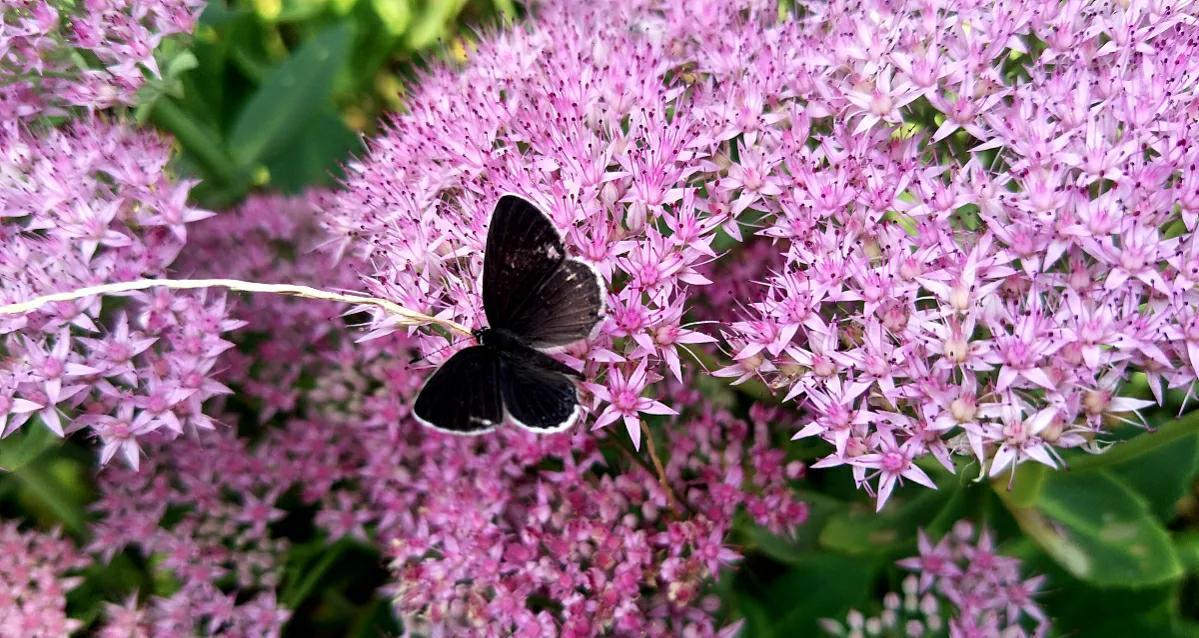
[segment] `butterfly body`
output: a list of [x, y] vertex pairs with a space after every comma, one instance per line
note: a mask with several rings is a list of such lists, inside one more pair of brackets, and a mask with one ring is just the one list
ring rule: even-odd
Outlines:
[[485, 328], [474, 331], [474, 336], [478, 344], [494, 349], [500, 356], [502, 362], [512, 366], [529, 365], [544, 367], [575, 378], [583, 378], [581, 373], [550, 356], [530, 346], [516, 334], [504, 329], [495, 329]]
[[456, 352], [426, 382], [414, 403], [413, 414], [423, 425], [458, 434], [481, 434], [507, 422], [538, 432], [559, 432], [573, 425], [581, 412], [574, 380], [583, 375], [541, 350], [554, 349], [589, 337], [603, 314], [603, 284], [593, 266], [567, 257], [560, 233], [542, 212], [518, 195], [504, 195], [497, 204], [488, 230], [482, 285], [483, 306], [490, 326], [473, 332], [477, 344]]

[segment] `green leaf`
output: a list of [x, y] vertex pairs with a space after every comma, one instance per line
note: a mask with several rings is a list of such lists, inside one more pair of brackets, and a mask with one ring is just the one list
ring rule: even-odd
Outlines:
[[[1046, 481], [1047, 476], [1051, 470], [1040, 463], [1026, 463], [1019, 466], [1010, 490], [1006, 496], [1006, 500], [1019, 507], [1027, 507], [1033, 505], [1037, 500]], [[1005, 474], [995, 479], [995, 490], [1006, 490], [1007, 475]]]
[[86, 510], [85, 499], [79, 487], [81, 483], [80, 468], [65, 459], [46, 457], [27, 465], [12, 473], [19, 483], [18, 495], [24, 506], [37, 513], [50, 524], [60, 525], [75, 536], [85, 534]]
[[194, 53], [190, 50], [185, 50], [172, 57], [165, 66], [164, 75], [169, 78], [176, 78], [186, 72], [198, 67], [199, 62]]
[[[1145, 448], [1137, 454], [1109, 466], [1107, 470], [1122, 483], [1139, 493], [1148, 503], [1152, 512], [1159, 520], [1166, 522], [1174, 517], [1176, 504], [1189, 491], [1199, 465], [1199, 436], [1190, 434], [1165, 445], [1159, 445]], [[1138, 437], [1154, 437], [1153, 432]]]
[[850, 608], [859, 607], [872, 596], [871, 588], [877, 565], [872, 561], [826, 553], [814, 553], [781, 574], [759, 573], [752, 563], [738, 571], [732, 584], [731, 603], [747, 621], [741, 635], [766, 638], [821, 635], [818, 623], [821, 618], [843, 619]]
[[1199, 572], [1199, 532], [1187, 531], [1179, 535], [1175, 540], [1175, 547], [1184, 568], [1189, 573]]
[[1004, 491], [997, 492], [1024, 530], [1067, 571], [1079, 579], [1098, 586], [1142, 587], [1177, 580], [1182, 574], [1182, 566], [1165, 529], [1152, 515], [1147, 502], [1104, 470], [1083, 472], [1058, 472], [1047, 478], [1035, 505], [1023, 508], [1010, 501]]
[[40, 420], [33, 420], [6, 438], [0, 440], [0, 470], [14, 472], [19, 470], [48, 450], [61, 444], [62, 440], [45, 426]]
[[832, 517], [820, 534], [820, 545], [826, 548], [853, 555], [879, 555], [893, 553], [915, 544], [916, 530], [935, 518], [950, 500], [954, 487], [948, 486], [942, 490], [933, 490], [914, 486], [902, 494], [894, 495], [882, 512], [876, 513], [872, 504], [859, 504], [838, 515]]
[[1187, 590], [1178, 582], [1134, 589], [1096, 587], [1074, 579], [1045, 557], [1026, 564], [1027, 573], [1042, 573], [1047, 575], [1049, 584], [1037, 598], [1060, 631], [1053, 635], [1104, 638], [1123, 638], [1135, 636], [1151, 636], [1155, 638], [1179, 638], [1199, 635], [1188, 631], [1180, 621], [1179, 602], [1181, 592]]
[[284, 192], [299, 192], [309, 186], [316, 184], [331, 185], [340, 175], [340, 169], [353, 153], [361, 150], [361, 141], [358, 135], [347, 127], [335, 113], [326, 111], [316, 115], [309, 128], [310, 132], [300, 138], [290, 147], [264, 161], [270, 173], [271, 184]]
[[410, 50], [422, 50], [440, 39], [444, 38], [448, 31], [450, 24], [462, 9], [467, 0], [442, 0], [426, 4], [423, 12], [418, 15], [405, 35], [406, 45]]
[[283, 0], [280, 12], [274, 19], [280, 22], [297, 22], [309, 19], [317, 16], [323, 12], [329, 4], [327, 0]]
[[1114, 445], [1102, 454], [1086, 456], [1070, 463], [1073, 470], [1101, 469], [1120, 464], [1130, 459], [1140, 456], [1160, 447], [1171, 445], [1181, 439], [1199, 434], [1199, 411], [1193, 411], [1182, 418], [1174, 420], [1152, 431], [1140, 434], [1127, 441]]
[[290, 57], [271, 71], [238, 116], [229, 139], [233, 157], [240, 167], [249, 170], [267, 157], [294, 143], [298, 138], [311, 133], [309, 128], [315, 114], [324, 110], [330, 102], [335, 76], [345, 61], [349, 48], [351, 29], [348, 23], [344, 22], [321, 32], [303, 45]]
[[372, 7], [388, 33], [395, 36], [402, 35], [410, 25], [412, 17], [412, 12], [409, 0], [371, 0]]
[[172, 98], [163, 98], [154, 102], [151, 117], [158, 126], [174, 134], [175, 138], [186, 151], [193, 164], [202, 170], [205, 177], [221, 184], [235, 184], [242, 181], [225, 149], [219, 133], [186, 113]]

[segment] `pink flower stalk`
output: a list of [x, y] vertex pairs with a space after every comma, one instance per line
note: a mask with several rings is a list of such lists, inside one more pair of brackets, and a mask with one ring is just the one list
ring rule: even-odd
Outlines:
[[69, 107], [83, 107], [89, 110], [103, 109], [116, 105], [133, 105], [138, 91], [149, 79], [162, 77], [154, 52], [164, 38], [191, 32], [205, 3], [198, 0], [91, 0], [84, 5], [46, 0], [11, 0], [0, 10], [0, 120], [27, 119], [43, 115], [62, 115]]
[[[217, 357], [232, 345], [220, 336], [241, 324], [226, 317], [224, 301], [216, 294], [181, 294], [152, 291], [125, 296], [54, 303], [25, 315], [0, 315], [0, 419], [5, 437], [20, 427], [47, 427], [60, 436], [81, 431], [100, 440], [102, 463], [118, 456], [135, 468], [141, 460], [139, 438], [159, 430], [176, 436], [186, 429], [210, 429], [213, 425], [201, 408], [206, 400], [229, 391], [212, 376]], [[21, 301], [43, 294], [110, 282], [164, 275], [185, 243], [181, 225], [178, 230], [162, 223], [163, 218], [188, 223], [212, 215], [189, 207], [184, 197], [193, 182], [172, 180], [165, 174], [170, 147], [160, 138], [90, 117], [63, 128], [34, 133], [11, 121], [0, 128], [0, 229], [0, 303]]]
[[0, 523], [0, 610], [0, 635], [34, 638], [50, 638], [68, 635], [80, 628], [83, 623], [66, 615], [66, 594], [80, 584], [81, 578], [70, 574], [89, 565], [90, 561], [68, 540], [63, 538], [56, 532], [50, 534], [20, 530], [15, 522]]
[[997, 636], [1024, 637], [1048, 635], [1051, 627], [1048, 617], [1033, 599], [1044, 584], [1045, 576], [1022, 577], [1018, 560], [996, 553], [989, 532], [977, 533], [974, 525], [967, 521], [958, 521], [951, 533], [934, 544], [923, 530], [919, 530], [919, 555], [899, 561], [901, 567], [919, 573], [907, 577], [902, 584], [902, 592], [890, 592], [883, 597], [881, 613], [868, 617], [856, 609], [849, 613], [844, 624], [830, 618], [821, 622], [825, 633], [832, 636], [856, 636], [865, 635], [900, 638], [916, 636], [963, 638], [978, 636]]

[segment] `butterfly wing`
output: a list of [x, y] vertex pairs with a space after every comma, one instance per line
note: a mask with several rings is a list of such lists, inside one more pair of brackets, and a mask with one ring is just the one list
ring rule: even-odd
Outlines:
[[504, 407], [501, 392], [501, 358], [493, 349], [483, 346], [470, 346], [454, 354], [428, 379], [418, 395], [413, 408], [415, 418], [424, 425], [455, 434], [481, 434], [498, 426], [504, 419]]
[[562, 432], [572, 426], [581, 412], [575, 383], [563, 374], [547, 367], [542, 367], [531, 361], [520, 361], [504, 360], [500, 385], [505, 408], [514, 424], [538, 433]]
[[552, 222], [531, 203], [515, 195], [504, 195], [498, 202], [490, 224], [484, 260], [483, 287], [483, 303], [490, 327], [504, 329], [521, 338], [533, 347], [543, 348], [565, 345], [589, 336], [603, 312], [603, 286], [596, 270], [583, 262], [566, 258], [563, 242]]

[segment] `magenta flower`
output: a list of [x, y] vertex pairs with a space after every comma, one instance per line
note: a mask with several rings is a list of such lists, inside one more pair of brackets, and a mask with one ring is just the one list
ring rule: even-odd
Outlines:
[[675, 415], [677, 411], [656, 400], [642, 395], [648, 382], [645, 359], [626, 376], [620, 368], [613, 368], [605, 386], [592, 383], [586, 384], [597, 399], [604, 401], [608, 404], [596, 418], [593, 428], [601, 428], [621, 419], [635, 448], [640, 448], [641, 432], [641, 413], [659, 415]]
[[989, 532], [976, 533], [975, 527], [967, 521], [959, 521], [950, 533], [934, 544], [923, 530], [919, 530], [919, 555], [898, 561], [900, 567], [918, 573], [903, 580], [902, 597], [895, 591], [883, 597], [882, 611], [878, 616], [867, 619], [860, 611], [851, 611], [844, 625], [832, 619], [821, 623], [828, 635], [845, 636], [866, 630], [879, 635], [1020, 636], [1046, 636], [1051, 628], [1049, 619], [1033, 598], [1046, 581], [1043, 575], [1022, 580], [1019, 561], [995, 552]]
[[858, 455], [850, 462], [857, 467], [877, 470], [878, 480], [876, 510], [881, 510], [897, 483], [901, 483], [904, 477], [929, 488], [935, 489], [935, 485], [929, 476], [911, 461], [918, 452], [923, 451], [915, 441], [908, 442], [903, 445], [898, 444], [893, 434], [887, 430], [879, 430], [875, 435], [882, 440], [876, 447], [880, 452]]

